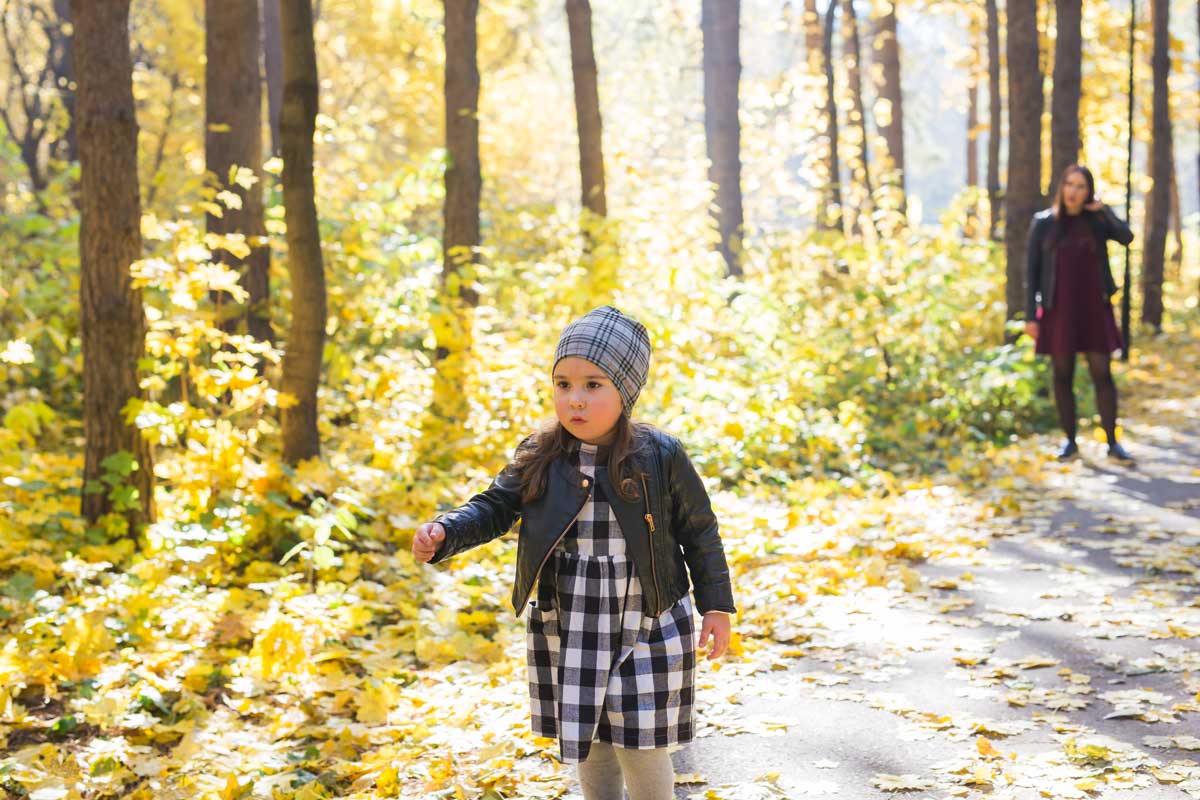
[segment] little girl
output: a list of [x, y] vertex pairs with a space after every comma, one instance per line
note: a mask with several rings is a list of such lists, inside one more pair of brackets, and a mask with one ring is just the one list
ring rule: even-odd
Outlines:
[[712, 641], [709, 660], [724, 655], [730, 640], [730, 614], [735, 613], [727, 562], [707, 492], [679, 441], [649, 425], [632, 422], [630, 415], [648, 375], [651, 345], [644, 325], [606, 305], [569, 324], [558, 341], [552, 371], [557, 421], [521, 441], [512, 460], [483, 493], [417, 530], [412, 549], [418, 561], [434, 563], [503, 535], [520, 518], [513, 605], [518, 614], [528, 606], [527, 656], [533, 732], [558, 741], [560, 762], [577, 764], [584, 800], [620, 800], [624, 786], [632, 800], [671, 800], [675, 776], [667, 747], [692, 741], [696, 635], [689, 580], [702, 616], [700, 648]]

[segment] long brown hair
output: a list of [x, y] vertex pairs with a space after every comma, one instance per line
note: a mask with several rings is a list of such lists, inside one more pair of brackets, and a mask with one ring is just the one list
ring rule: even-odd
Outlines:
[[[527, 504], [540, 497], [546, 491], [549, 468], [555, 459], [566, 456], [574, 437], [555, 419], [533, 434], [526, 446], [518, 450], [512, 464], [519, 474], [522, 486], [522, 501]], [[608, 448], [608, 473], [618, 493], [626, 500], [637, 500], [640, 496], [635, 478], [642, 474], [635, 473], [630, 458], [647, 446], [652, 425], [633, 421], [623, 412], [614, 427], [615, 436]]]
[[1079, 164], [1071, 164], [1063, 170], [1058, 180], [1055, 198], [1052, 206], [1055, 219], [1061, 218], [1065, 211], [1064, 192], [1065, 183], [1068, 177], [1073, 174], [1079, 174], [1083, 176], [1088, 190], [1084, 203], [1085, 206], [1095, 200], [1095, 183], [1093, 175], [1087, 167]]

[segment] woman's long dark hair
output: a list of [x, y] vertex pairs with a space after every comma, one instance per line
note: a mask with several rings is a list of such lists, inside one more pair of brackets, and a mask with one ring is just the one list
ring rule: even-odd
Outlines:
[[[527, 504], [540, 497], [546, 490], [549, 467], [555, 459], [568, 453], [573, 436], [555, 419], [533, 434], [528, 444], [516, 453], [512, 465], [519, 474], [522, 486], [522, 501]], [[646, 446], [649, 439], [648, 434], [653, 427], [645, 423], [633, 421], [623, 412], [615, 425], [615, 437], [609, 446], [608, 471], [610, 478], [618, 493], [626, 500], [637, 500], [640, 496], [635, 478], [640, 474], [634, 472], [629, 459]]]
[[1064, 193], [1065, 182], [1070, 175], [1075, 174], [1082, 175], [1087, 185], [1088, 191], [1084, 202], [1085, 206], [1095, 200], [1095, 183], [1093, 175], [1087, 167], [1079, 164], [1071, 164], [1063, 170], [1058, 180], [1056, 194], [1052, 205], [1054, 217], [1057, 219], [1062, 217], [1065, 212]]

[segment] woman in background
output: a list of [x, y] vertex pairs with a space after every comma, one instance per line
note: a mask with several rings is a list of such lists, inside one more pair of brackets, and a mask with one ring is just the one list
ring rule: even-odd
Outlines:
[[1079, 457], [1076, 435], [1077, 416], [1073, 388], [1073, 378], [1077, 352], [1085, 354], [1095, 390], [1096, 403], [1107, 440], [1109, 457], [1129, 464], [1133, 460], [1116, 439], [1117, 393], [1111, 370], [1111, 354], [1123, 346], [1110, 303], [1117, 289], [1109, 264], [1106, 242], [1112, 239], [1125, 246], [1134, 238], [1130, 228], [1110, 208], [1096, 199], [1094, 177], [1086, 167], [1076, 164], [1067, 167], [1060, 178], [1053, 206], [1035, 215], [1030, 229], [1027, 257], [1027, 311], [1025, 332], [1036, 341], [1036, 353], [1051, 356], [1055, 403], [1066, 440], [1058, 456], [1061, 462]]

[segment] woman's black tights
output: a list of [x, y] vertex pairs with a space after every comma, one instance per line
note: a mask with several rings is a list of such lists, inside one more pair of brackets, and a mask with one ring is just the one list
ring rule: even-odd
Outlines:
[[[1115, 430], [1117, 411], [1117, 393], [1111, 370], [1110, 355], [1103, 353], [1087, 352], [1086, 356], [1095, 391], [1096, 404], [1107, 439], [1110, 444], [1116, 441]], [[1077, 416], [1073, 388], [1073, 378], [1076, 360], [1074, 354], [1063, 355], [1055, 354], [1052, 358], [1055, 401], [1060, 423], [1068, 439], [1073, 442], [1076, 437]]]

